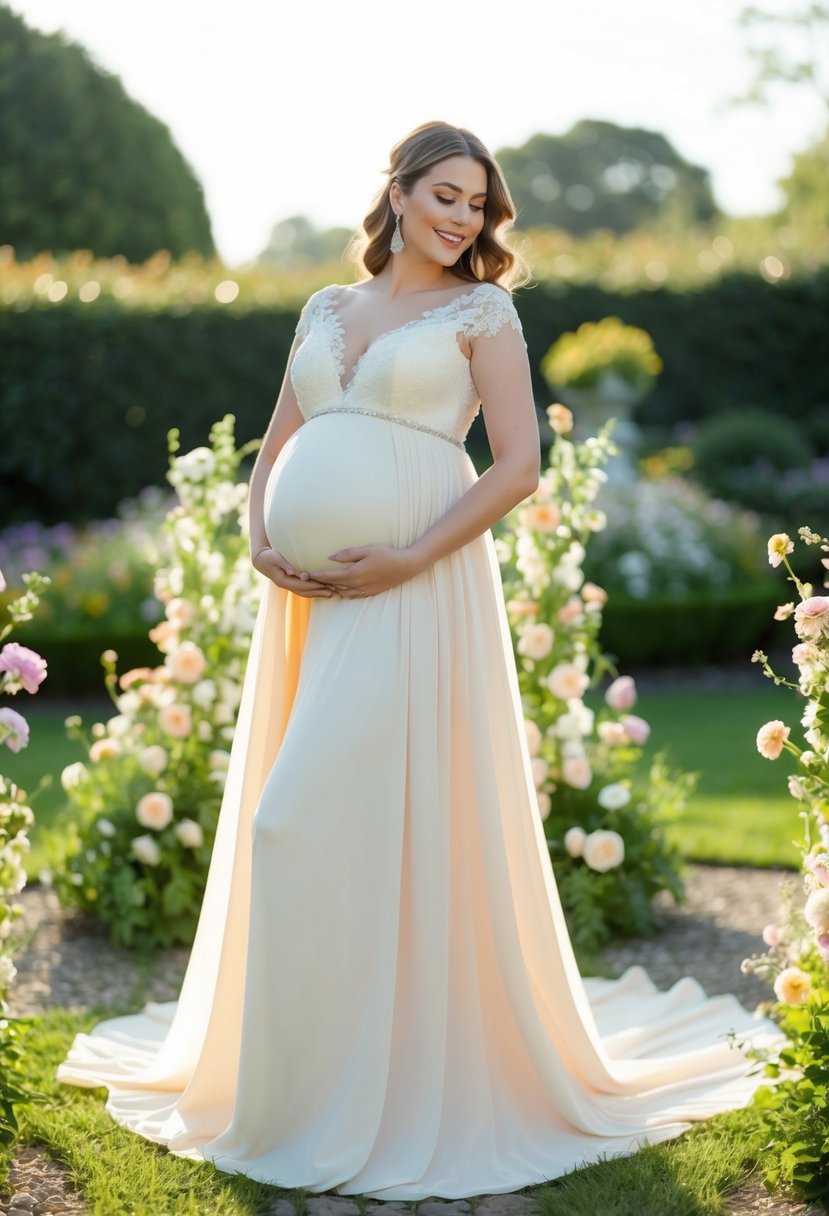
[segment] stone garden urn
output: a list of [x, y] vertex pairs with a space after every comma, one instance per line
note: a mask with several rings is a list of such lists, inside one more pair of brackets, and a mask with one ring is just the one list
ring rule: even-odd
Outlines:
[[633, 412], [648, 390], [633, 385], [613, 370], [608, 370], [600, 374], [595, 385], [588, 387], [566, 386], [558, 390], [560, 400], [572, 410], [574, 417], [574, 438], [581, 441], [597, 433], [610, 418], [616, 420], [610, 437], [619, 450], [618, 455], [611, 457], [604, 467], [610, 484], [620, 484], [633, 481], [637, 478], [636, 459], [639, 441], [639, 428], [633, 420]]

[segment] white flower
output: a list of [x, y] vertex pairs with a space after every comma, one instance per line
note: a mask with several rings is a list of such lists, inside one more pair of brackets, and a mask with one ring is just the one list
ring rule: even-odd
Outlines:
[[168, 760], [168, 754], [165, 748], [159, 745], [151, 745], [140, 752], [137, 758], [139, 765], [145, 773], [151, 776], [158, 776], [166, 767]]
[[11, 958], [3, 954], [0, 958], [0, 990], [7, 988], [12, 982], [17, 974], [17, 970]]
[[220, 749], [214, 749], [209, 753], [208, 762], [211, 769], [222, 771], [227, 771], [230, 761], [230, 752]]
[[110, 820], [104, 817], [99, 817], [96, 822], [96, 827], [99, 833], [105, 837], [111, 837], [116, 834], [116, 829]]
[[161, 855], [159, 847], [156, 841], [151, 837], [147, 835], [143, 835], [134, 838], [131, 845], [132, 851], [136, 858], [141, 862], [147, 865], [154, 866], [159, 863]]
[[518, 653], [539, 661], [546, 657], [552, 650], [554, 639], [554, 634], [552, 628], [544, 622], [527, 624], [521, 632], [517, 645]]
[[524, 719], [524, 727], [529, 751], [532, 756], [538, 755], [542, 741], [542, 737], [540, 729], [532, 719]]
[[578, 858], [582, 856], [585, 842], [587, 838], [587, 834], [583, 828], [579, 826], [573, 826], [565, 833], [564, 840], [564, 845], [567, 852], [572, 858]]
[[64, 767], [61, 773], [61, 784], [64, 790], [68, 792], [73, 789], [77, 788], [83, 781], [87, 780], [89, 775], [88, 770], [82, 762], [76, 761]]
[[809, 895], [804, 908], [804, 915], [807, 922], [814, 928], [829, 919], [829, 888], [819, 887]]
[[543, 758], [536, 756], [531, 760], [531, 766], [534, 784], [537, 790], [543, 784], [547, 777], [549, 772], [549, 765]]
[[194, 685], [191, 695], [193, 703], [200, 708], [205, 709], [209, 708], [216, 699], [217, 691], [215, 681], [211, 679], [204, 679]]
[[623, 862], [625, 853], [623, 839], [616, 831], [600, 829], [589, 834], [584, 843], [583, 857], [588, 867], [598, 872], [604, 872], [617, 867]]
[[592, 772], [587, 758], [583, 755], [574, 755], [564, 758], [562, 765], [562, 780], [573, 788], [584, 789], [588, 788], [592, 780]]
[[201, 648], [192, 641], [185, 641], [168, 654], [165, 664], [176, 681], [189, 684], [194, 684], [200, 681], [207, 667], [207, 661]]
[[612, 783], [602, 788], [597, 795], [597, 800], [600, 806], [607, 810], [617, 810], [625, 806], [630, 800], [631, 795], [629, 789], [621, 783]]
[[113, 737], [122, 737], [132, 729], [132, 721], [127, 715], [120, 713], [110, 718], [106, 723], [108, 734]]
[[187, 848], [196, 848], [200, 847], [204, 839], [203, 831], [199, 823], [189, 818], [185, 818], [178, 823], [174, 829], [176, 837], [182, 845]]

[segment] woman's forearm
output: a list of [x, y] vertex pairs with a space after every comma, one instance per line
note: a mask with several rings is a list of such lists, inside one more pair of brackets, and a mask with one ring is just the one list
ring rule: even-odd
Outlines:
[[456, 503], [453, 507], [407, 549], [414, 562], [416, 572], [420, 572], [440, 558], [470, 542], [495, 524], [519, 503], [535, 492], [539, 483], [539, 467], [535, 464], [529, 469], [503, 458], [494, 462]]

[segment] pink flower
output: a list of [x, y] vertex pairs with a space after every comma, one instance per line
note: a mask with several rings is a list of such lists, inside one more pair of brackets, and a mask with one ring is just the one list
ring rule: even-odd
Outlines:
[[812, 596], [802, 601], [795, 609], [794, 615], [795, 623], [795, 629], [799, 637], [809, 639], [818, 639], [823, 635], [829, 633], [829, 598], [821, 596]]
[[587, 581], [583, 586], [581, 590], [581, 595], [584, 601], [588, 603], [595, 603], [603, 606], [606, 602], [608, 597], [606, 590], [594, 583]]
[[601, 721], [597, 727], [597, 732], [600, 739], [603, 743], [609, 746], [618, 746], [629, 742], [629, 738], [623, 726], [620, 722], [610, 721]]
[[635, 682], [631, 676], [620, 676], [610, 684], [605, 693], [605, 700], [609, 707], [617, 711], [622, 711], [632, 708], [636, 701], [637, 697]]
[[46, 677], [46, 662], [37, 652], [17, 643], [9, 642], [0, 651], [0, 672], [5, 671], [12, 677], [6, 686], [7, 692], [14, 693], [22, 687], [30, 694], [36, 693], [40, 684]]
[[762, 939], [766, 945], [773, 948], [781, 944], [783, 940], [783, 933], [779, 926], [769, 924], [764, 927], [762, 931]]
[[792, 653], [792, 659], [795, 664], [800, 667], [816, 661], [818, 657], [818, 651], [812, 642], [802, 642], [793, 646]]
[[640, 746], [646, 743], [650, 735], [651, 729], [647, 721], [640, 717], [635, 715], [625, 715], [620, 721], [620, 725], [633, 743]]
[[585, 842], [587, 838], [587, 832], [580, 826], [573, 826], [565, 833], [564, 840], [564, 846], [569, 856], [575, 859], [582, 856]]
[[565, 701], [581, 697], [589, 686], [589, 677], [573, 664], [560, 664], [553, 668], [546, 679], [546, 684], [553, 696]]
[[584, 609], [584, 604], [582, 600], [579, 596], [575, 595], [570, 597], [566, 603], [557, 611], [557, 618], [561, 623], [566, 624], [572, 623], [577, 621], [583, 617]]
[[620, 865], [624, 859], [625, 852], [623, 838], [618, 832], [611, 830], [598, 830], [589, 834], [584, 842], [583, 855], [584, 860], [589, 868], [597, 872], [605, 872]]
[[554, 502], [543, 502], [530, 504], [522, 510], [520, 516], [521, 522], [524, 527], [547, 533], [555, 532], [561, 521], [561, 512]]
[[756, 736], [756, 744], [758, 752], [765, 758], [772, 760], [778, 759], [791, 730], [780, 720], [772, 720], [761, 727]]
[[18, 752], [29, 743], [29, 727], [25, 718], [10, 707], [0, 707], [0, 737], [5, 736], [2, 740], [11, 751]]
[[144, 795], [138, 802], [136, 808], [136, 818], [142, 827], [160, 831], [167, 827], [173, 818], [173, 802], [168, 794], [158, 791], [154, 791]]
[[542, 733], [533, 719], [525, 719], [524, 724], [528, 748], [531, 756], [537, 756], [541, 746], [542, 740]]
[[549, 765], [543, 758], [536, 756], [531, 761], [531, 767], [533, 779], [536, 789], [540, 787], [547, 778], [549, 771]]
[[777, 607], [774, 614], [774, 620], [779, 621], [784, 621], [792, 615], [795, 609], [795, 605], [794, 602], [788, 602], [785, 604]]
[[162, 707], [159, 713], [159, 724], [164, 731], [175, 738], [185, 738], [191, 733], [192, 723], [190, 708], [185, 704], [173, 703]]
[[572, 756], [564, 759], [562, 766], [562, 777], [566, 784], [574, 788], [583, 789], [588, 788], [592, 780], [592, 773], [589, 762], [585, 756]]

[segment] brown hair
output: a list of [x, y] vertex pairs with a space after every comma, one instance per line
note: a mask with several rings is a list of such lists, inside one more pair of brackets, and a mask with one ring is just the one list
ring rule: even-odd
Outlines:
[[437, 121], [421, 124], [393, 146], [386, 174], [389, 180], [376, 195], [362, 225], [363, 232], [356, 234], [349, 248], [350, 255], [371, 276], [378, 274], [391, 256], [389, 247], [395, 224], [389, 197], [389, 185], [395, 180], [405, 194], [409, 194], [417, 181], [439, 162], [455, 155], [471, 156], [485, 168], [487, 176], [487, 193], [483, 226], [473, 245], [465, 250], [451, 269], [459, 278], [472, 282], [492, 282], [509, 289], [528, 277], [522, 259], [504, 240], [515, 217], [516, 209], [500, 168], [484, 144], [471, 131]]

